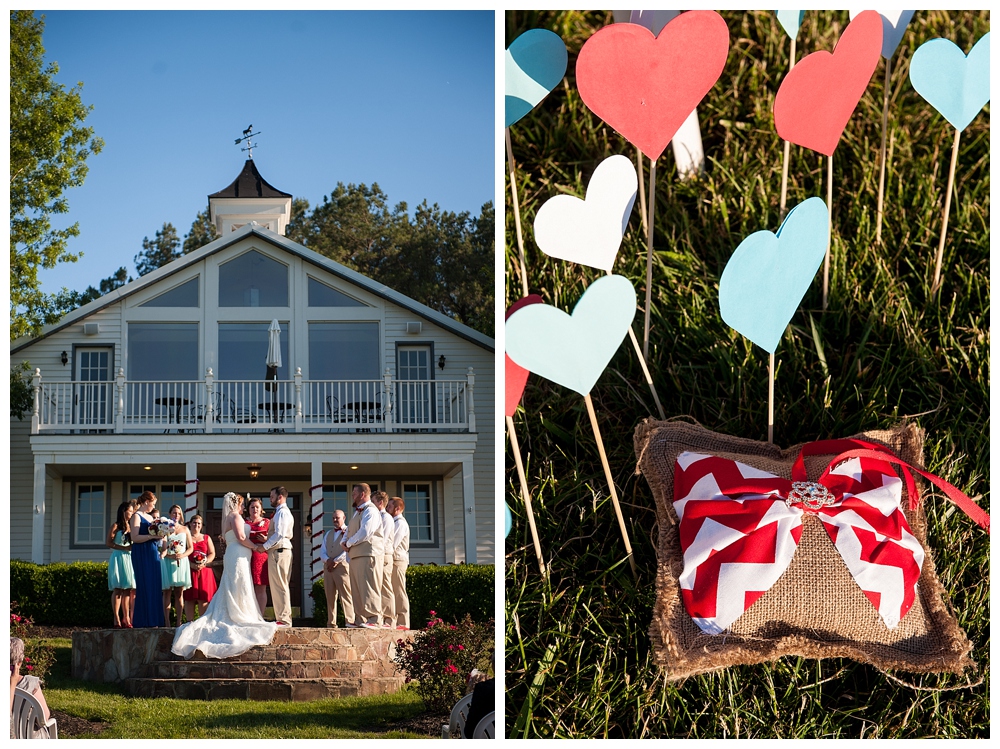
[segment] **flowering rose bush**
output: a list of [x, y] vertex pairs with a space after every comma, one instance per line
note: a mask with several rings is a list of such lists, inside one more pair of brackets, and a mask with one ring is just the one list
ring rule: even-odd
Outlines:
[[405, 674], [407, 682], [416, 681], [418, 693], [429, 710], [448, 711], [466, 692], [466, 679], [473, 669], [492, 672], [495, 644], [493, 621], [478, 625], [468, 615], [458, 624], [449, 624], [431, 612], [427, 627], [410, 640], [398, 640], [394, 660], [397, 670]]
[[30, 618], [18, 614], [18, 603], [11, 601], [10, 636], [19, 638], [25, 643], [25, 657], [20, 670], [21, 675], [31, 675], [43, 679], [50, 669], [55, 660], [54, 649], [41, 644], [36, 640], [32, 639], [33, 629], [33, 622]]

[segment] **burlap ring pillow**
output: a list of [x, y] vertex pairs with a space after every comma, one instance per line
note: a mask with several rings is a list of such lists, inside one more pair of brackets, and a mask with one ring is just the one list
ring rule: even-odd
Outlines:
[[[655, 660], [672, 680], [736, 665], [766, 662], [788, 654], [810, 658], [847, 657], [887, 670], [897, 669], [910, 672], [958, 672], [976, 665], [969, 656], [972, 646], [941, 597], [943, 593], [926, 540], [926, 519], [922, 507], [910, 510], [904, 484], [900, 506], [911, 531], [924, 551], [914, 601], [892, 630], [850, 572], [819, 517], [805, 513], [801, 518], [801, 536], [791, 562], [774, 584], [755, 600], [748, 599], [748, 608], [719, 634], [708, 634], [696, 624], [682, 599], [680, 579], [684, 568], [674, 490], [678, 456], [684, 453], [718, 456], [788, 480], [801, 446], [781, 450], [775, 445], [719, 434], [689, 423], [648, 420], [637, 427], [634, 439], [639, 471], [646, 476], [656, 502], [659, 525], [657, 595], [650, 632]], [[923, 431], [910, 424], [891, 431], [872, 431], [853, 438], [886, 447], [911, 466], [923, 466]], [[816, 481], [836, 453], [804, 458], [809, 481]], [[918, 494], [923, 496], [928, 486], [917, 475]]]

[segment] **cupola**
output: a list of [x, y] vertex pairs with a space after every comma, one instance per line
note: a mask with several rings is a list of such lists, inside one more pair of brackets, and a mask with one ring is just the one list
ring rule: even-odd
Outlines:
[[208, 196], [210, 220], [214, 223], [219, 234], [223, 236], [252, 222], [284, 236], [290, 218], [292, 195], [279, 190], [270, 185], [259, 173], [252, 158], [248, 158], [241, 172], [229, 186]]

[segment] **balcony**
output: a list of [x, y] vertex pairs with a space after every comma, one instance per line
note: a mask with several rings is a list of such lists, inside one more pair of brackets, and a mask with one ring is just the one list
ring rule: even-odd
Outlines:
[[418, 432], [475, 432], [474, 375], [471, 366], [465, 379], [401, 380], [393, 378], [388, 369], [381, 380], [305, 380], [298, 368], [292, 380], [216, 380], [209, 368], [204, 380], [180, 381], [126, 381], [122, 368], [114, 381], [92, 382], [45, 381], [37, 368], [33, 378], [34, 399], [31, 434], [56, 433], [192, 433], [221, 434], [267, 432], [303, 433]]

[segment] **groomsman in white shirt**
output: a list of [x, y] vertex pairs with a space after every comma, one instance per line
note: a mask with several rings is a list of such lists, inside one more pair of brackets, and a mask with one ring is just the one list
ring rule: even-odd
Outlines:
[[327, 627], [337, 627], [336, 605], [339, 600], [347, 625], [355, 621], [350, 584], [350, 567], [347, 552], [342, 549], [341, 544], [346, 537], [347, 530], [345, 513], [338, 509], [333, 512], [333, 529], [327, 532], [320, 547], [320, 557], [324, 564], [324, 590], [327, 603], [328, 617]]
[[386, 628], [393, 628], [395, 619], [395, 603], [392, 582], [394, 539], [394, 524], [392, 516], [386, 510], [389, 499], [388, 494], [384, 491], [377, 491], [373, 499], [380, 512], [382, 524], [383, 548], [383, 560], [381, 584], [381, 627]]
[[399, 497], [394, 497], [388, 501], [388, 513], [393, 518], [394, 526], [392, 581], [392, 587], [394, 594], [395, 617], [396, 629], [401, 630], [409, 630], [409, 603], [406, 588], [406, 572], [409, 560], [408, 553], [410, 538], [410, 532], [408, 524], [402, 513], [405, 508], [403, 499]]
[[352, 498], [356, 511], [349, 524], [346, 539], [340, 544], [348, 554], [350, 561], [350, 578], [355, 620], [351, 627], [379, 628], [380, 593], [376, 585], [376, 559], [382, 556], [381, 539], [375, 535], [381, 532], [381, 520], [378, 512], [370, 499], [370, 485], [363, 483], [354, 486]]

